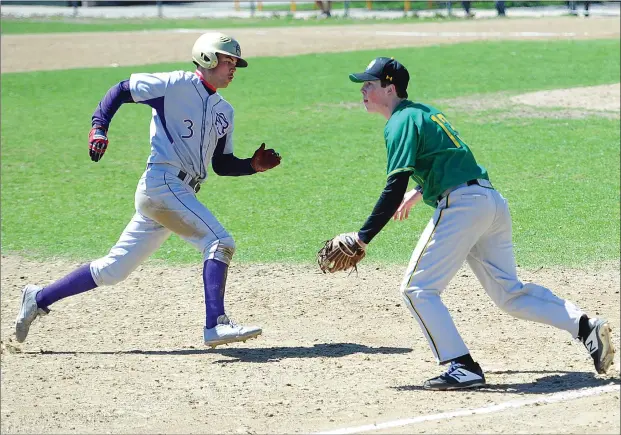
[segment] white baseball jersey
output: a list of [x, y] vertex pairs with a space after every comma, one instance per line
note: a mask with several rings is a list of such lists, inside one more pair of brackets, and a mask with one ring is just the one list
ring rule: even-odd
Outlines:
[[203, 181], [207, 176], [206, 165], [210, 161], [219, 138], [227, 135], [224, 154], [233, 153], [232, 133], [234, 126], [232, 106], [217, 93], [209, 95], [197, 74], [184, 71], [173, 71], [175, 72], [150, 74], [146, 73], [134, 74], [130, 75], [130, 91], [135, 102], [149, 105], [152, 109], [153, 116], [150, 129], [151, 153], [146, 163], [164, 163], [177, 167], [190, 175]]
[[[115, 245], [106, 256], [92, 262], [90, 268], [93, 278], [98, 286], [115, 284], [123, 280], [164, 243], [171, 234], [175, 233], [198, 250], [205, 260], [214, 258], [229, 264], [235, 249], [234, 240], [207, 207], [198, 200], [195, 190], [189, 185], [187, 176], [202, 182], [207, 176], [206, 166], [210, 163], [219, 139], [226, 135], [226, 142], [222, 154], [233, 154], [233, 107], [217, 93], [209, 94], [199, 77], [193, 73], [181, 71], [167, 73], [144, 73], [131, 75], [129, 82], [133, 101], [151, 106], [153, 116], [150, 128], [151, 153], [147, 161], [148, 165], [137, 186], [135, 198], [136, 212]], [[180, 176], [179, 171], [187, 173], [185, 178]]]

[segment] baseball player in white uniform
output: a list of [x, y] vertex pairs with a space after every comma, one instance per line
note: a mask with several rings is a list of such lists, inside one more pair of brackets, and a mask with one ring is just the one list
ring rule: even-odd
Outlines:
[[224, 296], [228, 267], [235, 250], [234, 240], [207, 207], [197, 199], [196, 194], [207, 177], [207, 166], [211, 163], [213, 171], [218, 175], [235, 176], [249, 175], [271, 169], [280, 163], [281, 158], [275, 151], [262, 144], [249, 159], [238, 159], [233, 153], [234, 109], [216, 90], [231, 84], [237, 68], [247, 67], [248, 63], [242, 58], [239, 44], [235, 39], [220, 33], [207, 33], [198, 38], [192, 49], [192, 59], [197, 68], [195, 72], [178, 71], [152, 74], [147, 73], [135, 74], [111, 88], [100, 102], [93, 116], [92, 129], [89, 135], [89, 155], [95, 163], [102, 158], [108, 146], [107, 132], [113, 116], [122, 104], [131, 102], [145, 104], [153, 108], [150, 135], [151, 152], [135, 193], [135, 213], [116, 244], [107, 255], [81, 267], [45, 288], [29, 284], [24, 288], [15, 327], [17, 342], [24, 342], [31, 324], [38, 317], [49, 313], [49, 306], [58, 300], [102, 286], [117, 284], [125, 279], [174, 233], [191, 244], [202, 253], [206, 317], [204, 331], [204, 344], [214, 347], [221, 344], [245, 340], [261, 335], [260, 327], [238, 325], [231, 321], [224, 310]]

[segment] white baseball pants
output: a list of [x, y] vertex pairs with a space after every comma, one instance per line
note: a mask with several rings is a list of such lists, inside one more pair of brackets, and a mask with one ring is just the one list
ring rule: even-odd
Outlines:
[[476, 185], [456, 189], [440, 202], [436, 211], [423, 233], [415, 249], [401, 285], [401, 292], [407, 307], [419, 323], [438, 362], [445, 363], [469, 352], [440, 296], [450, 281], [466, 260], [489, 296], [499, 308], [517, 318], [548, 324], [567, 331], [575, 338], [578, 334], [579, 320], [583, 312], [572, 303], [556, 296], [548, 289], [533, 283], [522, 283], [517, 276], [513, 250], [511, 218], [506, 200], [498, 191]]
[[113, 285], [122, 281], [161, 246], [173, 232], [191, 244], [201, 252], [204, 260], [215, 258], [228, 264], [236, 247], [232, 238], [207, 207], [198, 200], [194, 191], [189, 185], [177, 177], [179, 169], [169, 165], [157, 164], [148, 168], [139, 180], [135, 195], [135, 204], [136, 212], [124, 230], [116, 244], [106, 256], [92, 262], [90, 268], [94, 280], [98, 286]]

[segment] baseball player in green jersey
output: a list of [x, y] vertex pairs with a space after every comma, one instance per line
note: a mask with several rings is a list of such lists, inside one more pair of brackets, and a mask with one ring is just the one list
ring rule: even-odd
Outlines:
[[[473, 359], [441, 298], [441, 294], [463, 263], [467, 262], [488, 294], [499, 308], [517, 318], [548, 324], [564, 330], [582, 341], [593, 359], [597, 373], [605, 373], [612, 363], [615, 351], [608, 322], [602, 319], [591, 318], [571, 302], [559, 298], [548, 289], [533, 283], [523, 283], [517, 278], [512, 241], [512, 223], [506, 199], [494, 188], [484, 167], [478, 164], [471, 150], [441, 111], [431, 106], [408, 100], [409, 73], [403, 65], [391, 58], [379, 57], [372, 61], [364, 72], [348, 76], [354, 82], [363, 83], [361, 90], [366, 111], [382, 114], [387, 120], [384, 132], [387, 154], [387, 184], [371, 214], [355, 238], [363, 249], [390, 220], [406, 220], [412, 207], [421, 200], [435, 208], [435, 212], [415, 248], [401, 285], [401, 293], [408, 308], [420, 326], [439, 364], [451, 364], [446, 372], [425, 382], [423, 388], [440, 390], [476, 387], [486, 384], [483, 370]], [[416, 187], [406, 194], [409, 178], [416, 182]]]

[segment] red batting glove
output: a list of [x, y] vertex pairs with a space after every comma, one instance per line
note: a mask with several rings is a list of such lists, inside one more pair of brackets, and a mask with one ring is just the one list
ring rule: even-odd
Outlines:
[[108, 146], [107, 129], [104, 127], [96, 125], [91, 130], [89, 134], [89, 154], [92, 161], [97, 162], [102, 158]]

